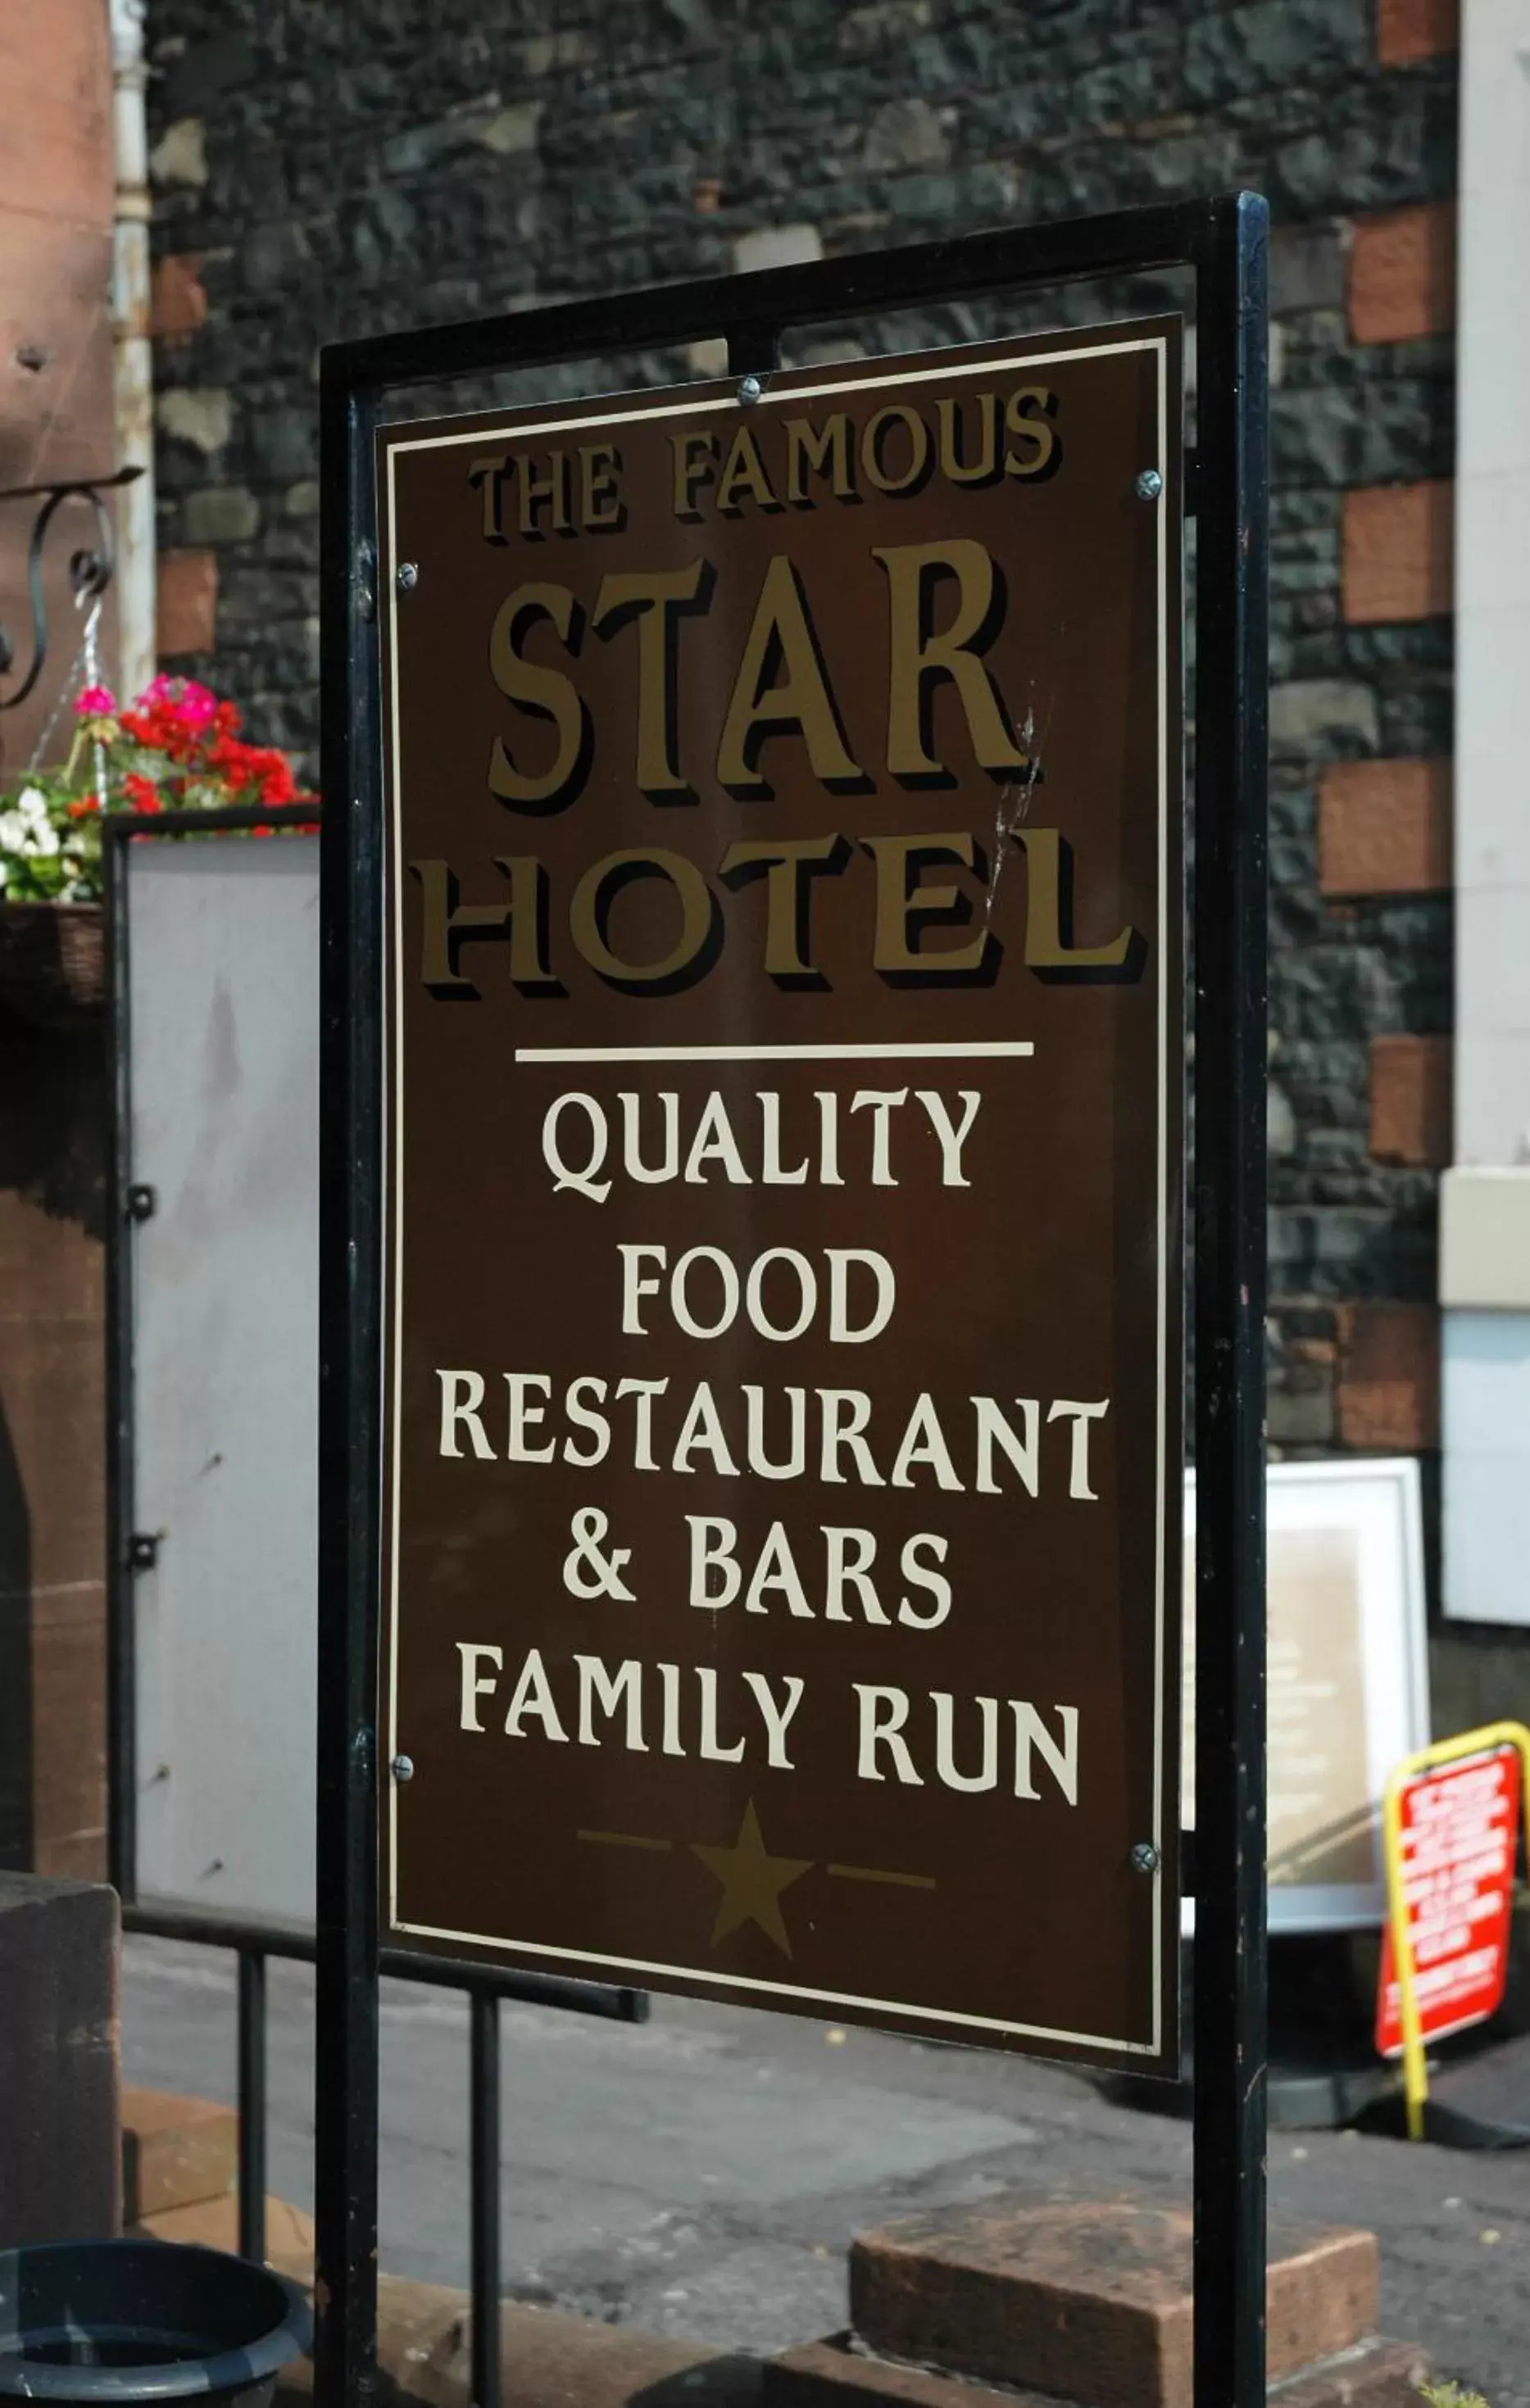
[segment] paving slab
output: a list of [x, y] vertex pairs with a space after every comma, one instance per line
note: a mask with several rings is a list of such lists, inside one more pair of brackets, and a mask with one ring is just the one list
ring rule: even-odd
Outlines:
[[[765, 2355], [816, 2342], [847, 2321], [843, 2265], [851, 2237], [903, 2214], [1014, 2193], [1033, 2203], [1103, 2196], [1126, 2186], [1181, 2208], [1190, 2199], [1191, 2139], [1182, 2122], [1111, 2105], [1068, 2069], [754, 2011], [656, 1999], [653, 2022], [635, 2029], [527, 2007], [503, 2010], [505, 2284], [514, 2297], [718, 2347], [742, 2340]], [[1495, 2408], [1530, 2408], [1530, 2157], [1464, 2155], [1368, 2134], [1272, 2135], [1271, 2194], [1277, 2211], [1306, 2221], [1368, 2227], [1380, 2236], [1381, 2330], [1429, 2352], [1439, 2373], [1475, 2383]], [[456, 1999], [389, 1986], [384, 2011], [382, 2264], [399, 2273], [462, 2285], [468, 2268], [467, 2018]], [[124, 1954], [124, 2053], [128, 2079], [232, 2100], [235, 2071], [234, 1969], [215, 1955], [132, 1940]], [[311, 1982], [306, 1969], [270, 1967], [270, 2184], [297, 2206], [311, 2206]]]

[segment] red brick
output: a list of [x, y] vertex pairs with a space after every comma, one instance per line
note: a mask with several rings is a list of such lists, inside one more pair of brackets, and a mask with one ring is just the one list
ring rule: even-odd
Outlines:
[[1340, 1367], [1335, 1390], [1340, 1444], [1374, 1452], [1431, 1450], [1438, 1444], [1439, 1317], [1435, 1306], [1387, 1300], [1353, 1304], [1340, 1309]]
[[233, 2109], [209, 2100], [129, 2086], [123, 2093], [123, 2172], [124, 2221], [128, 2223], [220, 2200], [232, 2192], [238, 2170], [238, 2116]]
[[207, 321], [209, 307], [208, 296], [200, 280], [201, 253], [164, 255], [155, 265], [152, 274], [151, 332], [157, 338], [184, 337], [198, 330]]
[[211, 652], [214, 644], [219, 576], [216, 555], [211, 550], [183, 550], [160, 553], [158, 566], [157, 652], [164, 658]]
[[1349, 265], [1349, 317], [1351, 336], [1360, 344], [1409, 340], [1448, 330], [1455, 321], [1456, 209], [1451, 202], [1392, 211], [1360, 220], [1355, 226]]
[[[1000, 2200], [917, 2218], [857, 2239], [850, 2254], [851, 2324], [858, 2342], [873, 2352], [985, 2382], [1027, 2386], [1097, 2408], [1190, 2408], [1191, 2390], [1191, 2222], [1187, 2212], [1119, 2200], [1024, 2207]], [[1268, 2363], [1274, 2381], [1364, 2340], [1377, 2329], [1378, 2243], [1369, 2232], [1308, 2229], [1272, 2232], [1268, 2281]]]
[[5, 140], [0, 146], [0, 206], [103, 230], [110, 226], [113, 194], [110, 48], [107, 15], [97, 0], [4, 0]]
[[1375, 1038], [1370, 1048], [1370, 1154], [1379, 1161], [1416, 1166], [1446, 1166], [1452, 1158], [1452, 1048], [1449, 1038], [1401, 1034]]
[[1354, 489], [1344, 495], [1342, 584], [1345, 620], [1350, 624], [1408, 623], [1448, 613], [1452, 606], [1453, 483], [1447, 480], [1411, 484]]
[[1448, 760], [1407, 759], [1337, 764], [1322, 772], [1319, 793], [1319, 881], [1325, 896], [1443, 892], [1452, 884], [1452, 771]]
[[1383, 66], [1407, 65], [1456, 50], [1460, 47], [1459, 0], [1377, 0], [1377, 57]]

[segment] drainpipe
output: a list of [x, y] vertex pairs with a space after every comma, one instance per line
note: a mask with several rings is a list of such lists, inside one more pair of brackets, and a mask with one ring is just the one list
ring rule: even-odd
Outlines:
[[117, 564], [114, 580], [118, 617], [118, 682], [124, 696], [137, 695], [155, 672], [156, 544], [150, 252], [144, 41], [145, 0], [108, 0], [113, 67], [115, 194], [112, 293], [117, 466], [137, 466], [143, 473], [117, 494]]

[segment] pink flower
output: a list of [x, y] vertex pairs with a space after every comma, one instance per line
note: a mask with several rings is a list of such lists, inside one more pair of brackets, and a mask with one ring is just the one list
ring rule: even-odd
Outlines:
[[197, 733], [211, 726], [218, 710], [217, 698], [209, 690], [195, 681], [161, 673], [154, 678], [138, 697], [135, 709], [141, 712], [157, 707], [167, 710], [176, 723]]
[[108, 716], [115, 713], [117, 706], [113, 693], [103, 685], [94, 685], [83, 690], [77, 698], [74, 707], [76, 712], [80, 718]]

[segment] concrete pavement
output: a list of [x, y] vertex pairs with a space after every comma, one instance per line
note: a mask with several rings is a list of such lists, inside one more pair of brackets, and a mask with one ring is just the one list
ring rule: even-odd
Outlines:
[[[759, 2353], [820, 2336], [844, 2319], [844, 2249], [852, 2233], [906, 2211], [1017, 2188], [1032, 2199], [1097, 2195], [1124, 2184], [1189, 2198], [1190, 2134], [1180, 2124], [1106, 2104], [1084, 2080], [1053, 2067], [758, 2012], [656, 1999], [651, 2024], [630, 2028], [541, 2009], [503, 2008], [505, 2288], [512, 2297]], [[1429, 2349], [1441, 2372], [1477, 2383], [1494, 2408], [1530, 2408], [1530, 2155], [1464, 2155], [1368, 2136], [1278, 2133], [1272, 2138], [1272, 2200], [1293, 2215], [1371, 2226], [1381, 2235], [1384, 2329]], [[390, 1983], [383, 2003], [382, 2260], [386, 2269], [434, 2282], [464, 2284], [468, 2260], [466, 2008], [452, 1994]], [[224, 2100], [234, 2096], [233, 1960], [213, 1953], [133, 1938], [124, 1963], [124, 2069], [128, 2080]], [[270, 1966], [270, 2187], [302, 2206], [311, 2203], [311, 1975], [305, 1967]], [[1530, 2041], [1503, 2053], [1506, 2074]]]

